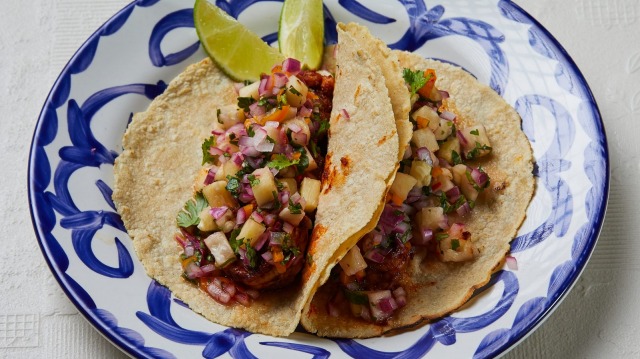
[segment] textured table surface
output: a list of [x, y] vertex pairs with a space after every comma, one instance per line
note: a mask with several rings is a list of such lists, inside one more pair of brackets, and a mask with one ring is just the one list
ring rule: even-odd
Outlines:
[[[601, 111], [608, 137], [612, 172], [611, 189], [608, 210], [602, 233], [591, 260], [573, 289], [546, 322], [505, 357], [512, 358], [640, 358], [640, 260], [640, 223], [636, 206], [640, 201], [640, 141], [636, 140], [640, 132], [640, 0], [516, 0], [518, 4], [544, 25], [563, 45], [582, 71], [593, 91]], [[28, 150], [40, 109], [58, 74], [79, 46], [107, 19], [127, 4], [128, 0], [34, 0], [30, 2], [0, 0], [0, 101], [3, 117], [0, 121], [0, 167], [0, 200], [3, 210], [0, 220], [0, 233], [3, 243], [0, 262], [0, 358], [119, 358], [125, 356], [87, 323], [63, 293], [48, 268], [39, 250], [29, 215], [26, 186]]]

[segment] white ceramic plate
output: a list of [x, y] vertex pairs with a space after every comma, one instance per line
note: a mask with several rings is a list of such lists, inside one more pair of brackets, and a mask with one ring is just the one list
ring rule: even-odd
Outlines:
[[[29, 195], [33, 222], [42, 251], [56, 279], [79, 310], [106, 337], [130, 355], [141, 357], [182, 358], [229, 356], [236, 358], [314, 356], [385, 358], [394, 357], [492, 357], [504, 353], [534, 329], [564, 297], [582, 271], [594, 247], [602, 224], [608, 194], [609, 168], [606, 140], [598, 109], [582, 75], [567, 54], [544, 28], [512, 2], [491, 0], [389, 1], [340, 0], [326, 1], [327, 42], [336, 42], [335, 21], [358, 21], [392, 46], [460, 65], [493, 88], [518, 110], [523, 119], [523, 128], [531, 142], [537, 162], [537, 190], [524, 223], [511, 249], [518, 262], [518, 270], [502, 269], [461, 311], [430, 324], [396, 336], [364, 340], [325, 340], [301, 332], [284, 339], [257, 335], [212, 324], [193, 312], [147, 276], [136, 257], [129, 238], [111, 200], [114, 160], [121, 151], [121, 138], [132, 113], [144, 110], [152, 99], [163, 91], [167, 83], [188, 65], [204, 57], [193, 27], [191, 1], [169, 0], [137, 0], [122, 10], [92, 35], [63, 70], [47, 98], [34, 133], [30, 156]], [[218, 0], [217, 4], [270, 42], [275, 41], [281, 3], [274, 1], [246, 0]]]

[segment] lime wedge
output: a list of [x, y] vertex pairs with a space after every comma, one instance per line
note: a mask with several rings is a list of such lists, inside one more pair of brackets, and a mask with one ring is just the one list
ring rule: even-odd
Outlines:
[[282, 62], [284, 58], [277, 49], [266, 44], [263, 40], [221, 9], [205, 0], [197, 0], [194, 6], [194, 21], [197, 34], [206, 52], [228, 76], [238, 81], [250, 80], [257, 81], [262, 73], [269, 73], [273, 66]]
[[285, 0], [281, 12], [279, 27], [279, 37], [278, 37], [280, 52], [286, 57], [291, 57], [300, 61], [303, 67], [311, 69], [317, 69], [321, 64], [323, 56], [324, 23], [323, 6], [323, 0]]

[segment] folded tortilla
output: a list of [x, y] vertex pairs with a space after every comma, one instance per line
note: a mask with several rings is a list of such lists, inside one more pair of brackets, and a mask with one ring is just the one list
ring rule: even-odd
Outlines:
[[[480, 163], [491, 178], [491, 195], [488, 200], [478, 202], [471, 215], [464, 221], [466, 230], [472, 233], [472, 238], [480, 253], [473, 261], [459, 263], [445, 263], [426, 256], [424, 249], [418, 248], [408, 267], [411, 284], [405, 287], [407, 294], [407, 305], [401, 309], [384, 325], [374, 324], [350, 315], [333, 317], [328, 314], [328, 303], [338, 288], [329, 284], [322, 286], [315, 294], [310, 304], [305, 307], [301, 322], [306, 329], [321, 336], [359, 338], [378, 336], [395, 329], [409, 327], [428, 320], [442, 317], [462, 306], [471, 296], [475, 290], [488, 282], [492, 273], [500, 264], [509, 250], [509, 244], [524, 219], [526, 210], [534, 191], [532, 148], [520, 127], [521, 121], [515, 110], [490, 88], [482, 84], [462, 69], [448, 64], [426, 59], [412, 53], [393, 51], [403, 68], [426, 70], [430, 68], [436, 71], [438, 88], [448, 91], [451, 97], [446, 101], [449, 111], [454, 112], [464, 127], [483, 123], [491, 142], [492, 154]], [[350, 237], [347, 243], [354, 244], [358, 241]], [[346, 253], [343, 249], [336, 260]]]
[[181, 250], [174, 239], [177, 232], [176, 215], [193, 195], [192, 187], [202, 161], [201, 145], [214, 126], [216, 109], [235, 102], [237, 97], [231, 81], [208, 59], [190, 66], [170, 83], [165, 92], [154, 100], [146, 111], [135, 115], [125, 134], [123, 141], [124, 152], [116, 159], [113, 198], [121, 215], [139, 258], [149, 275], [167, 288], [192, 309], [213, 322], [273, 336], [287, 336], [297, 328], [303, 307], [317, 287], [317, 281], [326, 279], [326, 266], [335, 264], [341, 247], [351, 246], [376, 223], [382, 209], [381, 205], [395, 173], [400, 148], [393, 110], [385, 84], [378, 80], [383, 77], [381, 68], [362, 51], [339, 51], [336, 60], [337, 70], [327, 158], [313, 236], [317, 238], [354, 238], [343, 243], [329, 240], [312, 242], [301, 282], [276, 291], [265, 291], [247, 307], [240, 305], [222, 305], [191, 283], [183, 279], [179, 257]]

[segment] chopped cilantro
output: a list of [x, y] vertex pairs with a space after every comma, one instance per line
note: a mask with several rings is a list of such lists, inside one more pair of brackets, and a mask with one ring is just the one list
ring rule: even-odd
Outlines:
[[250, 97], [238, 97], [238, 107], [242, 109], [246, 112], [248, 112], [250, 111], [249, 106], [256, 102], [256, 101], [254, 98]]
[[476, 129], [471, 131], [470, 130], [470, 134], [477, 136], [479, 136], [479, 132], [478, 129]]
[[218, 108], [216, 113], [217, 117], [217, 121], [219, 124], [223, 124], [223, 123], [220, 118], [221, 113], [221, 109]]
[[240, 228], [236, 228], [231, 232], [229, 240], [229, 243], [234, 253], [237, 253], [239, 249], [243, 242], [242, 238], [238, 239], [237, 237], [239, 234], [241, 230]]
[[215, 146], [215, 137], [211, 136], [203, 142], [202, 147], [202, 152], [203, 156], [202, 165], [206, 163], [211, 163], [215, 160], [215, 156], [211, 155], [209, 151], [211, 147]]
[[274, 158], [270, 161], [266, 165], [271, 168], [275, 168], [279, 170], [282, 170], [290, 166], [298, 164], [300, 160], [299, 159], [289, 160], [285, 155], [281, 154], [276, 154]]
[[247, 176], [248, 181], [249, 180], [251, 188], [257, 186], [260, 182], [260, 180], [259, 179], [254, 176], [256, 175], [251, 174]]
[[269, 136], [267, 135], [265, 139], [266, 139], [267, 142], [271, 143], [275, 143], [275, 140]]
[[301, 214], [302, 212], [302, 206], [300, 203], [294, 204], [292, 200], [290, 198], [288, 208], [291, 214]]
[[451, 249], [454, 250], [455, 250], [460, 247], [460, 243], [458, 239], [452, 239], [451, 242]]
[[295, 95], [300, 96], [302, 96], [302, 94], [292, 86], [291, 85], [288, 89], [288, 91]]
[[248, 137], [254, 137], [255, 133], [254, 128], [253, 130], [253, 126], [249, 126], [247, 129], [247, 133]]
[[431, 194], [431, 190], [429, 186], [423, 186], [422, 188], [422, 192], [425, 196], [429, 196]]
[[319, 126], [317, 132], [316, 131], [316, 136], [320, 136], [327, 132], [329, 130], [330, 126], [330, 125], [329, 121], [325, 120], [320, 120]]
[[313, 262], [313, 257], [311, 253], [307, 253], [306, 258], [306, 260], [308, 264], [312, 264]]
[[230, 133], [229, 136], [229, 142], [232, 144], [237, 146], [239, 141], [239, 140], [235, 134], [236, 133]]
[[232, 194], [236, 199], [239, 195], [240, 187], [240, 183], [239, 178], [228, 175], [227, 178], [228, 182], [226, 186], [226, 190]]
[[297, 164], [296, 165], [298, 172], [298, 173], [302, 173], [306, 170], [309, 165], [309, 159], [307, 153], [307, 152], [304, 148], [300, 148], [299, 150], [301, 155]]
[[196, 194], [194, 199], [187, 201], [182, 211], [179, 212], [177, 216], [177, 222], [178, 226], [185, 228], [190, 226], [199, 224], [200, 220], [199, 215], [208, 205], [207, 201], [200, 192]]
[[424, 77], [424, 72], [420, 70], [413, 71], [409, 69], [405, 68], [403, 71], [403, 77], [405, 81], [410, 87], [411, 95], [414, 95], [421, 88], [427, 83], [428, 79]]
[[439, 241], [440, 241], [449, 237], [449, 234], [445, 233], [440, 233], [436, 234], [436, 240]]
[[279, 200], [277, 191], [273, 190], [272, 193], [274, 200], [273, 202], [274, 210], [279, 210], [281, 207], [282, 206]]
[[479, 157], [481, 151], [489, 151], [489, 153], [492, 149], [492, 147], [486, 145], [482, 145], [478, 142], [476, 142], [474, 148], [468, 153], [467, 153], [466, 157], [468, 160], [472, 160], [478, 157]]
[[258, 263], [258, 256], [256, 251], [250, 244], [248, 240], [245, 244], [246, 252], [246, 256], [249, 262], [249, 267], [252, 268], [256, 268]]
[[453, 165], [461, 164], [462, 162], [461, 156], [454, 150], [452, 150], [451, 156], [453, 163]]

